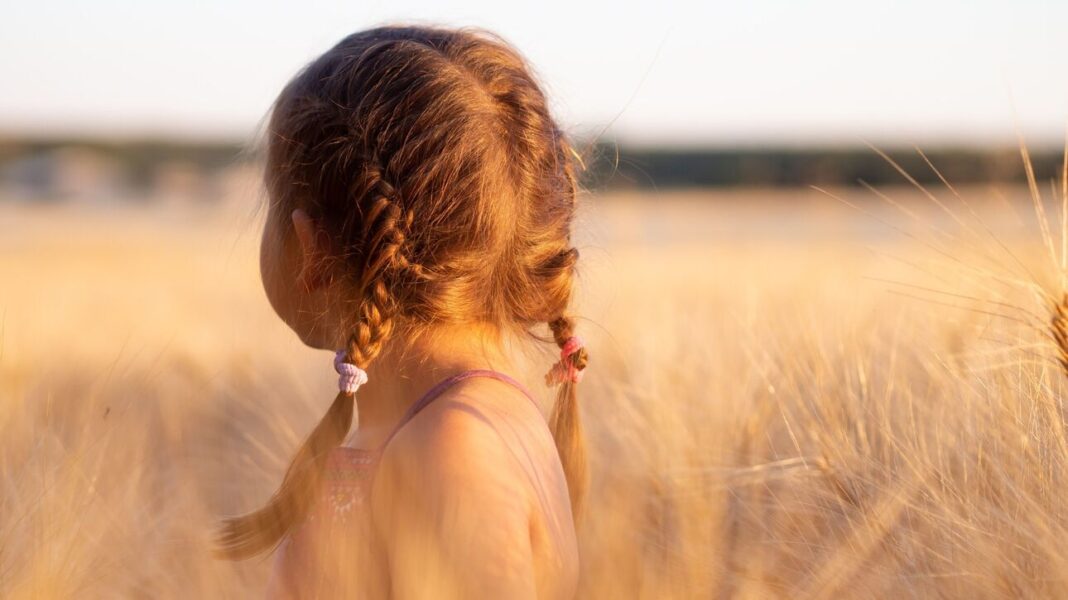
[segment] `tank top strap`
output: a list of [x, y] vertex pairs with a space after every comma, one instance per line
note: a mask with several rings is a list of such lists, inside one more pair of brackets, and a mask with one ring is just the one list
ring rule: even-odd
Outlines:
[[494, 379], [508, 384], [520, 391], [530, 402], [537, 406], [537, 402], [529, 391], [520, 383], [508, 375], [493, 370], [475, 369], [462, 372], [447, 378], [438, 383], [410, 406], [378, 450], [380, 454], [402, 428], [422, 410], [455, 384], [465, 380], [479, 377]]

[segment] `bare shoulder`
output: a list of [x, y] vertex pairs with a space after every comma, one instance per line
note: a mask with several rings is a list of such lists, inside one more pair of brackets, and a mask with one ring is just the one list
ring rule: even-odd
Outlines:
[[[427, 570], [449, 590], [498, 590], [490, 597], [532, 597], [559, 586], [562, 566], [570, 574], [577, 562], [573, 530], [562, 531], [556, 524], [572, 521], [566, 485], [552, 439], [541, 413], [528, 399], [490, 382], [472, 381], [440, 397], [404, 426], [384, 450], [376, 474], [372, 500], [375, 525], [385, 541], [395, 581], [414, 581], [406, 575], [419, 572], [419, 581], [427, 580]], [[418, 590], [408, 590], [410, 596], [420, 597]], [[562, 561], [561, 552], [574, 559]]]
[[531, 491], [530, 470], [551, 469], [557, 457], [543, 416], [531, 402], [509, 386], [493, 380], [469, 380], [447, 392], [424, 409], [400, 430], [384, 451], [379, 467], [382, 478], [400, 483], [414, 479], [428, 491], [439, 490], [450, 495], [489, 490], [527, 494]]

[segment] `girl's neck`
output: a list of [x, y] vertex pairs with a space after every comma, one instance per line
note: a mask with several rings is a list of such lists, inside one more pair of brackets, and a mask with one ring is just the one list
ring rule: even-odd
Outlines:
[[368, 383], [361, 387], [356, 397], [357, 429], [350, 439], [350, 445], [366, 449], [380, 447], [412, 404], [443, 379], [473, 369], [486, 369], [507, 372], [512, 371], [512, 363], [503, 348], [498, 333], [473, 326], [436, 331], [401, 342], [390, 343], [368, 368]]

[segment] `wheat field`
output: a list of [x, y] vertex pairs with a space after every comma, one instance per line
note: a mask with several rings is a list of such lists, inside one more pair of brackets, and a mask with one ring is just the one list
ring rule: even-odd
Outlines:
[[[577, 234], [583, 262], [577, 309], [593, 357], [581, 397], [590, 445], [592, 478], [589, 511], [580, 531], [583, 598], [675, 598], [1068, 597], [1068, 445], [1065, 376], [1051, 312], [1063, 294], [1064, 250], [1061, 192], [1055, 187], [1035, 206], [1027, 189], [951, 190], [942, 187], [931, 198], [914, 190], [771, 190], [587, 195]], [[254, 507], [272, 491], [296, 445], [334, 396], [330, 356], [304, 348], [270, 311], [258, 282], [255, 193], [221, 207], [0, 206], [0, 598], [247, 598], [262, 594], [269, 562], [228, 563], [214, 560], [207, 544], [216, 517]], [[525, 379], [538, 391], [537, 376], [552, 359], [535, 352]]]

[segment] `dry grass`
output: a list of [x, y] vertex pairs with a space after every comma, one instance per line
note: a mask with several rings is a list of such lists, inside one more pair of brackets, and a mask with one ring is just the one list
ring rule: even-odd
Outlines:
[[[1059, 227], [1037, 228], [1025, 192], [1013, 190], [1004, 204], [973, 191], [967, 208], [948, 192], [938, 193], [949, 213], [919, 194], [891, 193], [903, 210], [881, 201], [861, 205], [871, 218], [810, 191], [662, 197], [652, 204], [625, 197], [595, 199], [584, 219], [582, 309], [593, 358], [583, 398], [593, 455], [590, 516], [582, 532], [584, 597], [1068, 597], [1068, 435], [1065, 431], [1065, 378], [1054, 341], [1066, 328], [1046, 311], [1061, 302]], [[0, 596], [7, 598], [80, 597], [254, 597], [263, 590], [266, 561], [235, 565], [213, 560], [205, 545], [213, 518], [258, 504], [277, 481], [290, 453], [332, 396], [329, 357], [304, 349], [271, 313], [261, 294], [255, 269], [256, 223], [247, 217], [207, 213], [6, 208], [0, 214], [0, 439]]]

